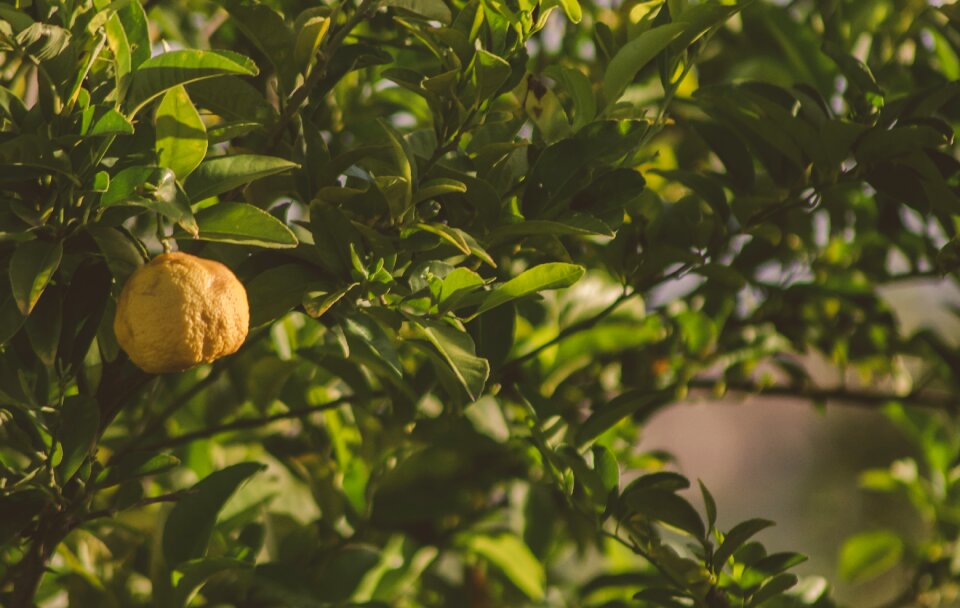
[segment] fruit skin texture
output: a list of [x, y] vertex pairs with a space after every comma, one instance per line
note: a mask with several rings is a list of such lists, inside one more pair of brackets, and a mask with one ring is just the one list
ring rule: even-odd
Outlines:
[[114, 323], [114, 330], [119, 344], [137, 366], [149, 373], [160, 373], [182, 371], [201, 363], [209, 363], [237, 351], [246, 339], [249, 325], [249, 308], [245, 288], [229, 268], [218, 262], [178, 252], [161, 254], [132, 274], [124, 286], [119, 298]]

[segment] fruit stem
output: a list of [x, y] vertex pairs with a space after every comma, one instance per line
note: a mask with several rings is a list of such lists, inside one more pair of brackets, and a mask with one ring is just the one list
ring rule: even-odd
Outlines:
[[162, 247], [164, 253], [171, 253], [171, 248], [169, 241], [170, 237], [166, 236], [163, 230], [163, 224], [161, 215], [158, 213], [156, 216], [156, 236]]

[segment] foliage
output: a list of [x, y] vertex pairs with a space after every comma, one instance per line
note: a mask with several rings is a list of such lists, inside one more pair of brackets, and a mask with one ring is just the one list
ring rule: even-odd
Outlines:
[[[319, 5], [301, 1], [20, 0], [0, 6], [0, 344], [0, 591], [4, 605], [29, 606], [63, 597], [76, 606], [492, 606], [833, 606], [825, 582], [789, 573], [803, 555], [768, 552], [754, 537], [772, 523], [758, 518], [718, 530], [716, 504], [701, 483], [702, 513], [691, 504], [690, 481], [670, 469], [669, 455], [635, 449], [644, 419], [689, 395], [755, 392], [871, 406], [899, 402], [894, 417], [915, 435], [925, 460], [866, 475], [869, 486], [908, 494], [932, 532], [919, 546], [886, 531], [869, 531], [844, 545], [842, 572], [854, 578], [876, 575], [903, 559], [918, 572], [902, 603], [947, 599], [955, 579], [957, 441], [952, 417], [929, 423], [914, 408], [955, 409], [960, 365], [954, 346], [932, 331], [906, 332], [877, 291], [881, 286], [958, 270], [958, 172], [953, 133], [960, 116], [960, 6], [883, 0], [757, 1], [367, 0]], [[134, 367], [118, 347], [111, 327], [119, 288], [136, 267], [173, 242], [181, 250], [227, 263], [247, 286], [252, 334], [238, 355], [180, 374], [151, 377]], [[839, 386], [820, 385], [807, 366], [814, 355], [825, 358], [852, 379]]]

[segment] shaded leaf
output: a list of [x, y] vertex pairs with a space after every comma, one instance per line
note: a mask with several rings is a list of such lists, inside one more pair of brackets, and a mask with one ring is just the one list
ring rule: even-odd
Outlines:
[[532, 600], [539, 601], [543, 599], [545, 594], [546, 577], [543, 566], [532, 553], [527, 545], [522, 540], [512, 535], [505, 534], [497, 536], [473, 536], [467, 540], [467, 547], [473, 552], [483, 557], [500, 570], [512, 582]]
[[253, 462], [245, 462], [230, 466], [212, 473], [192, 487], [186, 495], [178, 501], [171, 511], [164, 526], [162, 542], [164, 558], [168, 569], [173, 569], [185, 561], [203, 556], [212, 533], [219, 513], [227, 501], [240, 485], [250, 477], [264, 469], [264, 465]]
[[228, 74], [253, 76], [258, 74], [258, 69], [250, 59], [236, 53], [224, 51], [176, 50], [157, 55], [143, 62], [133, 75], [127, 102], [129, 109], [128, 116], [133, 116], [150, 101], [172, 87], [207, 78]]
[[416, 319], [415, 324], [419, 331], [419, 337], [431, 344], [450, 367], [459, 382], [466, 392], [472, 402], [478, 399], [481, 395], [490, 371], [488, 360], [476, 356], [474, 343], [470, 335], [441, 322]]
[[853, 582], [866, 580], [877, 576], [887, 571], [899, 563], [904, 549], [904, 544], [901, 538], [889, 530], [877, 530], [858, 534], [847, 539], [841, 548], [839, 558], [839, 572], [844, 579]]
[[63, 253], [62, 245], [58, 242], [50, 242], [35, 240], [20, 243], [15, 250], [10, 262], [10, 283], [17, 306], [24, 317], [30, 314], [60, 264]]
[[776, 524], [772, 521], [761, 519], [752, 519], [740, 523], [735, 526], [725, 535], [722, 543], [715, 553], [713, 560], [714, 567], [718, 570], [722, 569], [728, 558], [734, 554], [737, 550], [753, 536], [759, 532]]
[[82, 395], [76, 395], [65, 398], [60, 414], [60, 423], [58, 431], [58, 440], [62, 447], [62, 459], [57, 469], [63, 481], [69, 480], [77, 471], [90, 454], [97, 443], [100, 420], [98, 403], [93, 399]]

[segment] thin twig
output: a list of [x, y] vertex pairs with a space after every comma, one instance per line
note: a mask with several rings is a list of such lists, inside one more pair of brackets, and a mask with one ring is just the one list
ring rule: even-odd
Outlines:
[[555, 345], [573, 335], [591, 328], [610, 315], [621, 305], [628, 300], [635, 296], [639, 292], [625, 292], [604, 309], [592, 317], [585, 319], [566, 327], [558, 333], [558, 335], [541, 345], [507, 362], [504, 366], [514, 366], [519, 365], [535, 357], [545, 350]]
[[535, 357], [545, 350], [576, 334], [594, 327], [601, 321], [616, 311], [618, 307], [628, 300], [664, 282], [678, 278], [690, 270], [692, 266], [684, 265], [671, 272], [651, 279], [639, 285], [632, 291], [626, 291], [604, 309], [592, 317], [573, 324], [563, 329], [552, 339], [528, 352], [505, 363], [503, 369], [512, 368], [525, 362]]
[[650, 564], [677, 588], [685, 588], [682, 584], [674, 578], [672, 574], [661, 565], [646, 551], [638, 545], [628, 542], [618, 535], [602, 529], [601, 534], [613, 540], [614, 540], [646, 560]]
[[[217, 363], [207, 375], [189, 388], [181, 395], [175, 398], [162, 410], [152, 417], [151, 421], [147, 423], [143, 431], [137, 434], [136, 439], [125, 446], [117, 450], [111, 458], [111, 462], [115, 462], [123, 456], [133, 451], [139, 451], [136, 446], [150, 436], [161, 430], [166, 422], [170, 417], [194, 398], [215, 383], [228, 368], [224, 363]], [[241, 349], [246, 349], [257, 342], [268, 334], [268, 330], [264, 328], [259, 330], [250, 336]]]
[[82, 520], [85, 522], [105, 517], [111, 517], [121, 510], [126, 510], [166, 502], [176, 502], [188, 495], [195, 493], [195, 489], [191, 488], [142, 499], [122, 509], [104, 509], [88, 513]]
[[[304, 417], [317, 412], [333, 409], [356, 400], [357, 396], [350, 395], [325, 403], [313, 406], [292, 409], [288, 411], [264, 417], [241, 419], [220, 425], [209, 427], [169, 438], [146, 446], [134, 448], [133, 451], [156, 451], [170, 448], [189, 443], [195, 440], [239, 430], [258, 428], [280, 420]], [[374, 392], [368, 398], [375, 398], [383, 395]]]

